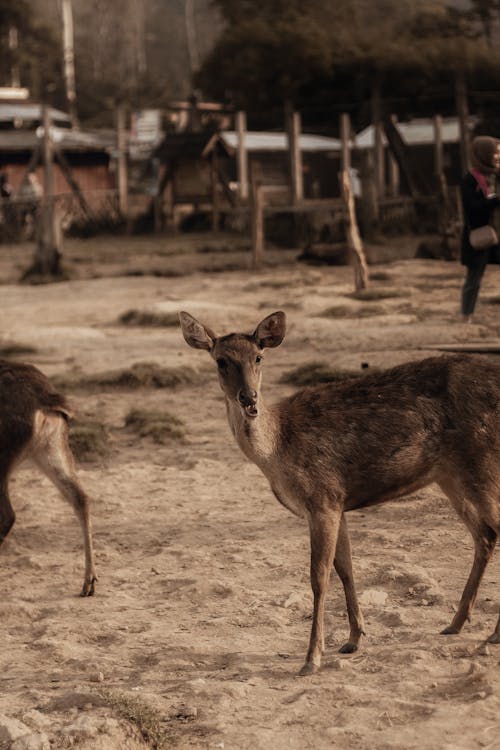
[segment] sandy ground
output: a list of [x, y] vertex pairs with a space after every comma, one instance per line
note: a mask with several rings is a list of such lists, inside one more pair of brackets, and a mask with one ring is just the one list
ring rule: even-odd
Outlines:
[[[280, 383], [282, 375], [305, 363], [322, 362], [336, 368], [383, 367], [429, 355], [436, 345], [499, 340], [498, 305], [486, 303], [500, 293], [500, 267], [489, 267], [476, 321], [469, 327], [459, 323], [458, 300], [462, 270], [456, 263], [410, 260], [371, 267], [373, 289], [400, 295], [368, 302], [352, 299], [353, 275], [351, 268], [314, 268], [294, 263], [292, 253], [270, 253], [271, 265], [256, 273], [247, 269], [247, 256], [235, 251], [228, 238], [197, 242], [204, 252], [193, 252], [196, 240], [115, 240], [68, 241], [65, 254], [74, 280], [43, 286], [19, 286], [13, 282], [31, 254], [30, 247], [0, 247], [0, 342], [32, 346], [36, 351], [23, 357], [56, 379], [83, 376], [145, 362], [176, 368], [193, 367], [197, 375], [193, 383], [172, 388], [72, 388], [67, 393], [79, 412], [104, 423], [110, 440], [107, 456], [78, 465], [81, 481], [92, 497], [99, 583], [94, 598], [78, 598], [84, 568], [80, 534], [75, 518], [50, 483], [30, 466], [22, 467], [10, 484], [18, 522], [0, 550], [0, 609], [3, 647], [0, 652], [0, 747], [9, 747], [9, 738], [32, 732], [12, 746], [17, 750], [76, 747], [109, 750], [146, 747], [221, 748], [228, 750], [384, 749], [465, 750], [500, 748], [500, 647], [483, 645], [496, 622], [499, 600], [500, 556], [492, 561], [481, 587], [472, 622], [458, 636], [439, 636], [457, 605], [472, 559], [472, 541], [436, 487], [418, 492], [410, 501], [349, 514], [355, 571], [368, 632], [363, 650], [351, 656], [338, 655], [348, 630], [341, 586], [333, 575], [327, 607], [327, 647], [322, 670], [309, 678], [298, 678], [308, 641], [312, 603], [308, 573], [308, 529], [275, 501], [262, 474], [243, 457], [230, 435], [221, 393], [207, 355], [187, 348], [177, 327], [124, 327], [117, 317], [130, 308], [165, 313], [186, 309], [219, 332], [252, 331], [261, 318], [278, 308], [287, 311], [289, 326], [283, 346], [266, 354], [264, 394], [268, 402], [294, 390]], [[184, 423], [185, 438], [160, 444], [124, 429], [125, 415], [135, 406], [170, 412]], [[20, 720], [25, 728], [8, 734], [6, 717]], [[339, 318], [320, 315], [332, 305], [344, 308]], [[144, 267], [158, 275], [138, 275]]]

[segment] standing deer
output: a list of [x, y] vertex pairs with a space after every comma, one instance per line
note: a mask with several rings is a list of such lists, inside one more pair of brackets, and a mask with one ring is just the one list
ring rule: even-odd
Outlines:
[[92, 542], [89, 502], [76, 477], [73, 457], [68, 442], [68, 421], [70, 414], [65, 398], [56, 392], [44, 375], [35, 367], [24, 364], [14, 364], [0, 359], [0, 545], [14, 524], [15, 516], [9, 497], [8, 482], [11, 472], [23, 459], [30, 458], [41, 469], [73, 506], [83, 528], [85, 555], [85, 576], [81, 596], [93, 596], [96, 578]]
[[[217, 365], [220, 384], [225, 396], [228, 420], [235, 439], [245, 455], [259, 467], [269, 481], [276, 498], [286, 507], [309, 522], [311, 550], [311, 585], [314, 597], [313, 618], [308, 653], [300, 674], [306, 676], [319, 668], [324, 647], [324, 604], [332, 563], [344, 587], [350, 630], [349, 640], [340, 649], [341, 654], [357, 651], [365, 629], [353, 579], [350, 543], [344, 512], [394, 500], [436, 481], [471, 533], [475, 547], [474, 563], [455, 616], [442, 634], [457, 634], [470, 616], [480, 582], [500, 531], [500, 367], [481, 357], [462, 356], [434, 357], [403, 365], [351, 381], [303, 389], [267, 408], [260, 394], [263, 350], [278, 346], [285, 336], [285, 314], [277, 311], [265, 318], [251, 335], [234, 333], [220, 337], [187, 313], [179, 313], [184, 338], [191, 347], [208, 350]], [[500, 616], [493, 634], [487, 641], [500, 644]]]

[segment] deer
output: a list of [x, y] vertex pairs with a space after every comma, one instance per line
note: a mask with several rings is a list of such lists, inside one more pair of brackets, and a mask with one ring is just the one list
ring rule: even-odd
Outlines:
[[[300, 675], [310, 675], [319, 669], [325, 648], [324, 629], [325, 598], [333, 565], [343, 586], [349, 623], [349, 640], [339, 648], [344, 655], [357, 651], [366, 632], [358, 600], [353, 575], [350, 540], [345, 513], [399, 499], [435, 482], [439, 486], [471, 534], [475, 550], [472, 568], [454, 617], [441, 634], [458, 634], [470, 616], [481, 580], [493, 552], [500, 529], [500, 366], [481, 355], [434, 356], [339, 382], [304, 388], [267, 407], [261, 395], [263, 351], [279, 346], [285, 337], [286, 314], [278, 310], [262, 320], [252, 334], [232, 333], [221, 336], [186, 312], [179, 312], [181, 331], [188, 346], [208, 351], [217, 366], [218, 379], [224, 395], [229, 426], [240, 449], [265, 475], [278, 502], [308, 523], [310, 540], [310, 578], [313, 597], [313, 616], [308, 650]], [[488, 643], [500, 644], [500, 615], [494, 632], [488, 637]]]
[[77, 479], [74, 457], [69, 445], [69, 420], [72, 414], [65, 397], [56, 391], [44, 374], [32, 365], [0, 360], [0, 544], [4, 541], [14, 525], [16, 517], [9, 496], [9, 480], [12, 473], [24, 459], [30, 459], [48, 477], [74, 509], [82, 527], [85, 553], [85, 573], [81, 597], [93, 596], [96, 582], [89, 499]]

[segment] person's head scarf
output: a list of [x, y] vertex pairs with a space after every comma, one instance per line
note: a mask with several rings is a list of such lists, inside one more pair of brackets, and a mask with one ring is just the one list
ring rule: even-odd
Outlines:
[[500, 140], [489, 136], [478, 136], [472, 141], [471, 148], [471, 157], [472, 167], [484, 174], [492, 174], [496, 172], [497, 168], [494, 163], [494, 156], [500, 146]]

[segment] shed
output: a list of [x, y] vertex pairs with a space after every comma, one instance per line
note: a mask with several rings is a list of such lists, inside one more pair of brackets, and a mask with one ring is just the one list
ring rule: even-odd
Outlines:
[[[411, 165], [430, 180], [435, 172], [434, 154], [435, 142], [434, 120], [427, 118], [417, 118], [404, 122], [394, 122], [401, 138], [407, 148], [407, 153], [411, 161]], [[449, 185], [458, 185], [461, 179], [460, 136], [459, 120], [455, 117], [442, 118], [441, 137], [443, 152], [443, 168], [446, 181]], [[375, 148], [375, 127], [371, 125], [355, 135], [352, 149], [362, 151]], [[384, 133], [382, 139], [387, 161], [388, 157], [387, 141]], [[476, 122], [476, 118], [469, 118], [469, 126], [471, 130]], [[403, 192], [407, 192], [407, 187], [403, 179], [401, 186]]]

